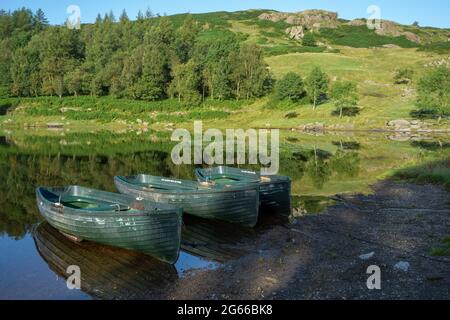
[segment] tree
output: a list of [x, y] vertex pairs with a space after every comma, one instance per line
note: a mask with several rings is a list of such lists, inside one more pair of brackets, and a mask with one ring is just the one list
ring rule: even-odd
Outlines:
[[145, 19], [150, 19], [154, 17], [154, 15], [150, 8], [148, 6], [145, 13]]
[[142, 21], [144, 20], [144, 16], [141, 10], [139, 10], [136, 18], [138, 21]]
[[412, 26], [417, 27], [419, 27], [419, 22], [418, 21], [414, 21], [412, 25]]
[[83, 70], [81, 68], [77, 68], [69, 72], [65, 77], [65, 84], [67, 89], [69, 93], [75, 95], [73, 96], [77, 96], [83, 91], [84, 79], [85, 75]]
[[102, 23], [103, 21], [102, 17], [101, 16], [99, 12], [96, 17], [95, 24], [97, 24], [97, 25]]
[[163, 98], [166, 96], [166, 92], [169, 81], [170, 75], [169, 62], [163, 52], [159, 51], [157, 47], [149, 45], [144, 48], [142, 70], [142, 75], [138, 83], [140, 99], [147, 100], [158, 100]]
[[412, 69], [408, 68], [400, 68], [402, 69], [397, 69], [395, 72], [394, 79], [394, 83], [397, 84], [408, 84], [412, 83], [414, 72]]
[[316, 107], [326, 95], [328, 89], [329, 81], [327, 74], [322, 71], [319, 67], [315, 67], [307, 78], [306, 81], [306, 86], [307, 92], [313, 104], [313, 111]]
[[195, 44], [196, 39], [198, 34], [200, 30], [200, 25], [193, 19], [192, 15], [188, 15], [184, 21], [182, 26], [176, 31], [175, 35], [175, 39], [174, 43], [176, 52], [181, 62], [184, 63], [188, 61], [191, 55], [191, 52]]
[[302, 43], [303, 46], [315, 47], [316, 45], [316, 41], [315, 37], [313, 33], [309, 32], [310, 33], [306, 33], [303, 38]]
[[[48, 28], [42, 35], [40, 41], [40, 58], [41, 62], [40, 66], [43, 83], [43, 93], [50, 95], [56, 94], [61, 98], [65, 92], [65, 82], [64, 77], [66, 73], [76, 68], [77, 60], [81, 58], [82, 52], [78, 30], [70, 30], [64, 27], [59, 27], [57, 28]], [[39, 41], [37, 38], [33, 40]]]
[[349, 81], [339, 81], [334, 84], [331, 90], [331, 97], [334, 101], [335, 106], [338, 111], [339, 109], [339, 117], [343, 117], [343, 110], [349, 110], [355, 109], [357, 105], [359, 100], [356, 83]]
[[173, 79], [170, 85], [169, 89], [169, 93], [171, 97], [177, 97], [179, 101], [184, 100], [190, 105], [194, 105], [200, 103], [201, 97], [198, 91], [199, 79], [199, 75], [197, 67], [193, 61], [190, 61], [185, 64], [178, 64], [174, 66], [172, 75]]
[[268, 69], [268, 67], [264, 60], [262, 49], [257, 45], [253, 43], [244, 43], [241, 47], [238, 53], [233, 53], [230, 59], [233, 71], [232, 78], [235, 88], [236, 96], [239, 100], [243, 96], [247, 99], [255, 97], [260, 97], [269, 91], [272, 83], [272, 79]]
[[439, 122], [442, 117], [450, 114], [450, 68], [446, 67], [439, 67], [432, 71], [421, 79], [420, 80], [417, 87], [418, 95], [416, 105], [423, 110], [429, 110], [439, 117]]
[[300, 100], [304, 97], [306, 93], [303, 82], [302, 78], [297, 74], [293, 72], [288, 72], [283, 78], [276, 83], [275, 88], [275, 94], [277, 99], [280, 100], [288, 99], [294, 102], [298, 102]]
[[119, 20], [121, 23], [125, 23], [129, 22], [129, 18], [125, 9], [124, 8], [120, 16]]
[[15, 51], [12, 57], [11, 73], [12, 83], [11, 89], [11, 93], [16, 96], [30, 96], [30, 83], [31, 69], [29, 61], [28, 52], [25, 48], [20, 48]]
[[229, 31], [223, 31], [218, 37], [208, 38], [201, 37], [197, 39], [191, 54], [192, 58], [202, 71], [201, 85], [203, 98], [208, 95], [213, 99], [228, 99], [233, 97], [234, 93], [234, 85], [232, 79], [233, 65], [231, 61], [231, 55], [235, 55], [239, 52], [240, 48], [239, 40], [235, 34]]
[[46, 27], [48, 26], [48, 20], [45, 16], [44, 12], [40, 9], [38, 9], [33, 17], [33, 26], [36, 32], [40, 32], [41, 31]]

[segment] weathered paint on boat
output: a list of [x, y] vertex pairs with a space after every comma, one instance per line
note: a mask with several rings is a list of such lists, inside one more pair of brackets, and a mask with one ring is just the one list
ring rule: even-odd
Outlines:
[[254, 185], [245, 185], [235, 186], [223, 184], [217, 185], [206, 183], [200, 183], [196, 181], [184, 180], [152, 176], [148, 175], [137, 175], [128, 177], [118, 176], [114, 178], [115, 184], [119, 192], [137, 197], [140, 197], [158, 202], [173, 204], [182, 207], [184, 213], [208, 219], [213, 219], [222, 220], [250, 227], [254, 227], [257, 223], [259, 210], [259, 193], [258, 186]]
[[72, 265], [78, 265], [81, 271], [81, 290], [96, 298], [105, 299], [140, 299], [159, 298], [165, 294], [168, 286], [178, 279], [178, 273], [174, 266], [139, 252], [115, 247], [98, 244], [88, 241], [76, 243], [68, 239], [48, 223], [44, 222], [33, 229], [33, 238], [38, 252], [43, 259], [55, 273], [64, 278], [68, 278], [67, 268]]
[[283, 214], [291, 214], [291, 180], [289, 177], [276, 175], [270, 176], [261, 176], [259, 172], [244, 169], [222, 166], [217, 167], [207, 168], [197, 168], [195, 171], [197, 178], [200, 182], [208, 182], [213, 181], [218, 184], [233, 184], [237, 185], [248, 184], [255, 184], [259, 186], [260, 193], [261, 209], [265, 211], [268, 210]]
[[181, 238], [182, 210], [178, 207], [171, 206], [134, 198], [124, 195], [112, 193], [76, 186], [67, 186], [69, 187], [37, 188], [36, 193], [38, 207], [41, 213], [50, 224], [61, 232], [78, 239], [92, 241], [104, 244], [142, 252], [169, 263], [175, 263], [179, 254]]

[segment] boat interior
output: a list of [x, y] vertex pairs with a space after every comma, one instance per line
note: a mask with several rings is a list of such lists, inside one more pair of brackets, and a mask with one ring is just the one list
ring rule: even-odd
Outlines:
[[65, 189], [65, 192], [61, 192], [57, 187], [55, 191], [43, 188], [40, 189], [40, 192], [43, 197], [49, 201], [57, 205], [74, 209], [94, 211], [128, 211], [133, 209], [130, 206], [92, 196], [72, 194], [70, 187]]

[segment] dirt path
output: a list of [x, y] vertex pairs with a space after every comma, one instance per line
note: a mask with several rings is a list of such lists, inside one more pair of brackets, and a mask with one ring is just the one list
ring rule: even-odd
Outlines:
[[[225, 263], [220, 269], [193, 273], [177, 281], [166, 298], [177, 299], [450, 299], [450, 257], [433, 257], [429, 255], [431, 248], [439, 245], [442, 238], [450, 235], [450, 193], [440, 186], [418, 185], [386, 181], [373, 186], [374, 194], [369, 196], [363, 195], [340, 197], [338, 204], [328, 208], [326, 214], [299, 217], [291, 224], [274, 227], [255, 239], [241, 244], [241, 249], [251, 252], [236, 260]], [[381, 290], [369, 290], [365, 284], [369, 276], [366, 272], [369, 265], [378, 265], [381, 270]], [[409, 271], [401, 271], [393, 268], [400, 260], [410, 263]], [[374, 256], [364, 261], [358, 256], [373, 252]]]

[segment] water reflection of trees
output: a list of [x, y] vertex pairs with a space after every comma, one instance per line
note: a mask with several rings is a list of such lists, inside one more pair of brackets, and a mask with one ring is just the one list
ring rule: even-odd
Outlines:
[[294, 151], [280, 159], [280, 166], [282, 174], [290, 176], [292, 180], [307, 183], [304, 178], [307, 177], [315, 188], [322, 189], [325, 183], [329, 181], [333, 176], [347, 178], [351, 178], [358, 175], [360, 168], [360, 156], [357, 152], [343, 146], [338, 149], [334, 154], [328, 151], [317, 148], [314, 145], [313, 148], [298, 151]]
[[185, 178], [187, 172], [193, 172], [193, 167], [180, 169], [172, 165], [170, 159], [170, 154], [160, 151], [150, 151], [124, 155], [113, 155], [109, 156], [95, 155], [86, 156], [64, 155], [0, 154], [0, 173], [3, 178], [0, 184], [0, 233], [5, 233], [16, 238], [22, 237], [29, 229], [31, 225], [39, 221], [40, 217], [36, 208], [34, 191], [36, 187], [42, 185], [64, 185], [77, 184], [110, 191], [115, 191], [112, 176], [117, 175], [127, 175], [139, 172], [146, 172], [157, 175], [173, 176]]
[[[35, 203], [35, 188], [40, 185], [65, 185], [76, 184], [104, 190], [115, 191], [112, 176], [117, 175], [127, 175], [142, 172], [158, 175], [194, 179], [193, 165], [174, 165], [170, 155], [171, 145], [167, 140], [149, 141], [148, 137], [129, 135], [119, 135], [108, 133], [93, 134], [65, 134], [63, 144], [60, 136], [32, 136], [5, 140], [8, 145], [0, 145], [0, 171], [2, 178], [0, 185], [0, 232], [18, 238], [23, 237], [30, 227], [40, 219]], [[294, 182], [312, 186], [316, 189], [322, 189], [327, 182], [334, 177], [350, 178], [358, 175], [360, 167], [360, 158], [354, 143], [338, 143], [338, 151], [330, 152], [314, 146], [307, 148], [300, 147], [295, 150], [283, 150], [280, 156], [280, 174], [290, 176]], [[258, 166], [249, 166], [256, 170]]]

